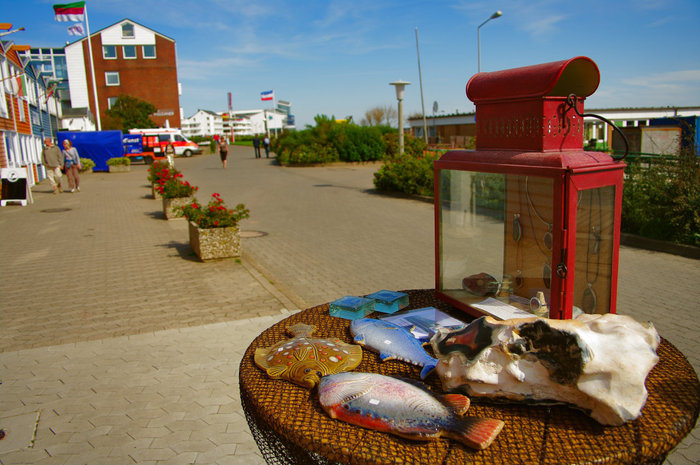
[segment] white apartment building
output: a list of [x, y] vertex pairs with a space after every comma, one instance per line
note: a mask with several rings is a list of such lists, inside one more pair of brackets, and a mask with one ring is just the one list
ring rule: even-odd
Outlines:
[[232, 130], [234, 137], [259, 134], [275, 134], [283, 129], [294, 128], [287, 125], [287, 114], [274, 110], [253, 109], [255, 110], [241, 110], [229, 112], [213, 112], [206, 110], [199, 110], [192, 116], [182, 120], [182, 132], [186, 137], [197, 136], [212, 136], [216, 134], [230, 136]]
[[182, 127], [181, 128], [182, 132], [185, 137], [200, 136], [210, 136], [223, 133], [223, 127], [222, 114], [200, 109], [192, 116], [188, 118], [184, 118], [181, 123]]

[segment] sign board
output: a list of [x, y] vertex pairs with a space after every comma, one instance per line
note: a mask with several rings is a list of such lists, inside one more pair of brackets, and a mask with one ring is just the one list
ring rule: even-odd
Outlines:
[[20, 168], [4, 168], [0, 170], [0, 176], [2, 183], [2, 198], [0, 201], [0, 206], [4, 206], [9, 202], [19, 202], [22, 206], [27, 206], [27, 199], [31, 200], [31, 193], [28, 188], [27, 179], [27, 171], [25, 167]]

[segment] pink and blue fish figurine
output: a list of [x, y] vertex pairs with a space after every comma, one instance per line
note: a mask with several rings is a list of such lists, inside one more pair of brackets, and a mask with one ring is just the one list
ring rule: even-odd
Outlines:
[[366, 318], [352, 321], [350, 327], [355, 343], [365, 346], [378, 353], [382, 361], [397, 359], [423, 367], [420, 374], [422, 380], [436, 367], [438, 360], [427, 353], [423, 347], [424, 343], [416, 339], [409, 330], [391, 323], [381, 320]]
[[357, 372], [346, 372], [322, 377], [318, 388], [320, 404], [329, 416], [360, 427], [389, 433], [410, 439], [425, 440], [437, 439], [442, 436], [456, 440], [473, 449], [483, 449], [489, 446], [504, 426], [504, 421], [494, 419], [462, 416], [471, 405], [468, 397], [458, 394], [438, 395], [430, 391], [421, 383], [414, 384], [394, 378], [378, 374]]

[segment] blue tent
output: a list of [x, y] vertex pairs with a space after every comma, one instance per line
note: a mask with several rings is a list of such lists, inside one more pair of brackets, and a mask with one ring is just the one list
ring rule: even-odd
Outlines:
[[108, 171], [108, 166], [105, 162], [111, 158], [124, 157], [124, 152], [122, 141], [122, 132], [118, 130], [109, 130], [105, 131], [75, 132], [67, 132], [61, 131], [57, 133], [58, 145], [63, 149], [63, 141], [67, 139], [70, 140], [81, 158], [88, 158], [95, 162], [95, 166], [92, 171]]

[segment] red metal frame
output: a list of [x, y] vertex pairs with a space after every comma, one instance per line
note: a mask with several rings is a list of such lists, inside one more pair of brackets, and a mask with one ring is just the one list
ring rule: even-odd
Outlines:
[[[435, 185], [435, 281], [437, 297], [476, 316], [481, 316], [482, 312], [441, 292], [440, 257], [441, 238], [440, 223], [440, 170], [451, 170], [545, 177], [553, 179], [552, 218], [552, 276], [550, 288], [550, 318], [572, 318], [576, 257], [577, 191], [615, 185], [610, 303], [610, 313], [616, 312], [623, 171], [626, 164], [617, 162], [603, 152], [583, 152], [583, 121], [567, 103], [567, 96], [575, 94], [576, 98], [573, 102], [582, 114], [584, 98], [595, 91], [600, 80], [598, 68], [593, 61], [585, 57], [576, 57], [568, 60], [490, 73], [480, 73], [471, 78], [467, 86], [467, 95], [476, 105], [477, 137], [477, 151], [450, 151], [434, 163]], [[565, 276], [557, 276], [557, 266], [566, 271]]]

